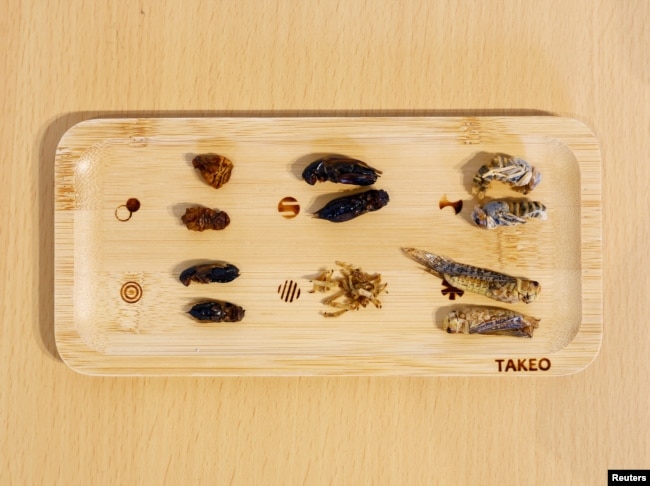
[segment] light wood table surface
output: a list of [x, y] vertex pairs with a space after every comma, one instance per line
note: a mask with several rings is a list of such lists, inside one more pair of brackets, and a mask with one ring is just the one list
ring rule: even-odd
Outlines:
[[[4, 218], [0, 226], [2, 319], [0, 323], [0, 484], [410, 484], [605, 484], [608, 468], [650, 468], [649, 305], [650, 234], [648, 220], [650, 172], [650, 2], [646, 1], [259, 1], [155, 1], [5, 0], [0, 10], [0, 70], [3, 82], [0, 97], [0, 206]], [[599, 356], [585, 371], [565, 377], [469, 377], [137, 378], [87, 377], [71, 371], [58, 359], [53, 330], [53, 159], [57, 140], [76, 122], [102, 116], [152, 116], [303, 115], [508, 115], [553, 114], [577, 118], [589, 126], [600, 140], [603, 162], [604, 336]]]

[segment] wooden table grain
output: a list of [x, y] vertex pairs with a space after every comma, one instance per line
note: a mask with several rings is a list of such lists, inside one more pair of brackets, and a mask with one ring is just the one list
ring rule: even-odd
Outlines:
[[[0, 70], [4, 82], [0, 96], [0, 173], [4, 186], [0, 199], [4, 218], [0, 228], [1, 321], [0, 326], [0, 484], [604, 484], [608, 468], [650, 468], [649, 341], [645, 319], [650, 314], [648, 197], [650, 138], [650, 3], [644, 0], [508, 1], [150, 1], [121, 2], [4, 0], [0, 20]], [[72, 372], [58, 358], [53, 331], [53, 159], [57, 140], [76, 122], [102, 116], [297, 116], [306, 115], [502, 115], [553, 114], [578, 118], [593, 130], [600, 141], [603, 162], [604, 336], [600, 355], [585, 371], [565, 377], [496, 377], [92, 378]]]

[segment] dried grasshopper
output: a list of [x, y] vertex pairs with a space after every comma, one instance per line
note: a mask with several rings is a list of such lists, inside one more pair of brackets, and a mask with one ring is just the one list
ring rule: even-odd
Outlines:
[[527, 316], [514, 311], [495, 307], [483, 306], [466, 306], [449, 312], [444, 321], [443, 329], [449, 333], [484, 334], [504, 334], [532, 338], [534, 330], [539, 326], [540, 319]]
[[511, 303], [521, 302], [528, 303], [534, 301], [541, 291], [540, 285], [537, 281], [511, 276], [490, 270], [464, 264], [425, 251], [412, 248], [401, 248], [404, 253], [417, 262], [423, 265], [435, 275], [441, 278], [451, 286], [460, 290], [476, 293], [502, 302]]

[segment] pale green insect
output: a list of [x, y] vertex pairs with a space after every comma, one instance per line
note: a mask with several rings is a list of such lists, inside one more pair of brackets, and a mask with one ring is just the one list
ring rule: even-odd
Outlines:
[[538, 327], [540, 320], [514, 311], [495, 307], [483, 306], [467, 306], [450, 311], [443, 322], [443, 329], [449, 333], [484, 334], [504, 334], [532, 338], [534, 330]]
[[529, 303], [535, 300], [541, 291], [541, 286], [537, 281], [512, 276], [486, 269], [459, 263], [447, 258], [424, 251], [412, 248], [402, 248], [403, 252], [417, 262], [425, 266], [435, 275], [441, 278], [454, 288], [479, 294], [501, 302], [512, 303], [520, 302]]

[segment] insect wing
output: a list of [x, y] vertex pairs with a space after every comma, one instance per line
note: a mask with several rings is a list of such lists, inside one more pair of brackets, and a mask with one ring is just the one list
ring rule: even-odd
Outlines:
[[502, 317], [493, 319], [470, 327], [469, 334], [486, 334], [507, 333], [532, 337], [532, 327], [520, 316], [514, 315], [516, 316]]
[[445, 266], [443, 273], [447, 276], [452, 277], [468, 277], [487, 282], [492, 282], [500, 284], [511, 282], [515, 282], [516, 278], [497, 272], [491, 270], [458, 263], [452, 261], [448, 261], [448, 265]]
[[338, 182], [345, 184], [352, 184], [362, 186], [366, 186], [371, 185], [376, 182], [377, 178], [376, 174], [372, 172], [366, 172], [362, 173], [358, 172], [349, 172], [347, 173], [341, 173], [338, 177], [337, 183]]

